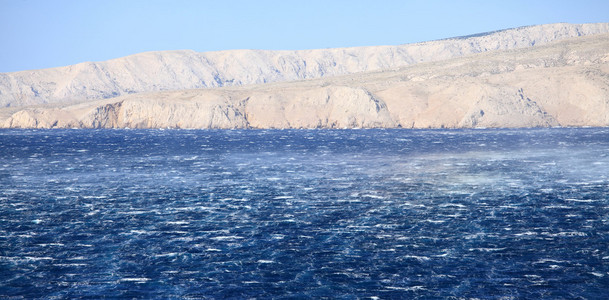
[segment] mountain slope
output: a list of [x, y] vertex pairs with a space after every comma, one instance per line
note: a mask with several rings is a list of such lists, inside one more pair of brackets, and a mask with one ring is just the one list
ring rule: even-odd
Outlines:
[[1, 123], [4, 127], [51, 128], [124, 128], [328, 128], [381, 127], [432, 128], [584, 126], [609, 126], [609, 33], [557, 41], [546, 45], [512, 50], [495, 51], [439, 61], [423, 63], [396, 69], [306, 80], [234, 87], [143, 93], [71, 105], [44, 106], [20, 110]]
[[477, 35], [408, 45], [289, 51], [239, 50], [199, 53], [192, 51], [171, 51], [143, 53], [103, 62], [88, 62], [65, 67], [0, 74], [0, 107], [17, 107], [47, 103], [74, 102], [111, 98], [123, 95], [145, 92], [244, 85], [299, 80], [397, 68], [425, 62], [444, 60], [494, 50], [506, 50], [541, 45], [561, 39], [609, 32], [609, 24], [567, 24], [561, 23], [517, 28]]

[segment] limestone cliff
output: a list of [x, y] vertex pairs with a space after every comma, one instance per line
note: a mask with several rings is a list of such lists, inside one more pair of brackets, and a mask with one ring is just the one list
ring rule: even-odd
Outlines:
[[343, 128], [368, 127], [444, 128], [499, 127], [576, 126], [609, 126], [609, 33], [563, 40], [540, 46], [511, 50], [495, 51], [445, 60], [423, 63], [395, 69], [307, 80], [235, 87], [210, 88], [135, 94], [108, 99], [65, 105], [47, 105], [20, 109], [1, 123], [4, 127], [51, 128], [277, 128]]
[[464, 37], [406, 45], [290, 51], [239, 50], [199, 53], [192, 51], [172, 51], [143, 53], [103, 62], [88, 62], [65, 67], [0, 74], [0, 107], [16, 107], [49, 103], [96, 100], [143, 92], [205, 88], [279, 82], [326, 77], [372, 71], [393, 69], [425, 62], [444, 60], [489, 51], [514, 49], [542, 45], [550, 42], [568, 38], [609, 32], [609, 24], [568, 24], [564, 23], [524, 27]]

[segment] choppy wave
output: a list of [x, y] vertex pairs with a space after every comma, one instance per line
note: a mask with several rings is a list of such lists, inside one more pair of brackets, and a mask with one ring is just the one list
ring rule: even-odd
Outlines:
[[371, 298], [601, 298], [609, 294], [609, 148], [609, 130], [599, 128], [578, 129], [470, 130], [233, 130], [229, 131], [115, 130], [0, 130], [0, 297], [49, 298]]

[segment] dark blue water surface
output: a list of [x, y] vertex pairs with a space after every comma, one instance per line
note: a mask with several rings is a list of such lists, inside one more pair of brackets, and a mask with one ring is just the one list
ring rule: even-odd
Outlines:
[[575, 129], [467, 130], [248, 130], [188, 131], [158, 130], [0, 130], [0, 298], [162, 298], [166, 299], [263, 298], [340, 298], [344, 299], [441, 298], [603, 298], [609, 296], [609, 129]]

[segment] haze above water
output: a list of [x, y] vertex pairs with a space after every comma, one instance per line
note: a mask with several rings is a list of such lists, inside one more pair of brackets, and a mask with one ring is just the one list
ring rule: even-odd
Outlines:
[[0, 130], [0, 297], [105, 297], [166, 298], [284, 297], [393, 298], [434, 297], [599, 298], [609, 294], [609, 130], [598, 128], [572, 129], [470, 130], [235, 130]]

